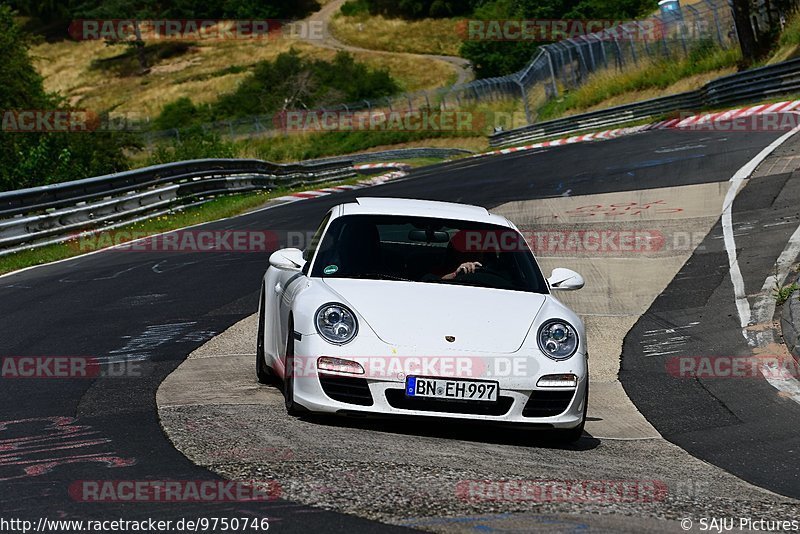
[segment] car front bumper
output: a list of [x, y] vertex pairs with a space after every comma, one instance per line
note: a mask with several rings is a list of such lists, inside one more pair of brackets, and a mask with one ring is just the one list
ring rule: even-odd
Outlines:
[[[502, 355], [506, 359], [515, 358], [530, 362], [523, 372], [511, 373], [507, 376], [473, 376], [444, 374], [435, 376], [445, 378], [498, 381], [499, 397], [497, 402], [417, 399], [405, 397], [405, 373], [384, 373], [378, 378], [368, 369], [364, 376], [318, 370], [315, 363], [320, 355], [359, 361], [357, 354], [376, 354], [376, 347], [365, 350], [347, 346], [334, 347], [321, 341], [318, 336], [305, 335], [295, 343], [295, 358], [303, 361], [302, 372], [294, 372], [294, 400], [304, 408], [315, 413], [368, 416], [403, 416], [453, 419], [566, 429], [574, 428], [582, 422], [588, 382], [587, 362], [585, 354], [577, 354], [565, 362], [557, 362], [531, 352], [528, 356]], [[578, 377], [577, 387], [571, 388], [536, 387], [538, 381], [543, 375], [572, 373]], [[420, 355], [402, 355], [387, 353], [377, 357], [388, 360], [417, 357]], [[493, 356], [458, 353], [465, 358], [485, 360]]]

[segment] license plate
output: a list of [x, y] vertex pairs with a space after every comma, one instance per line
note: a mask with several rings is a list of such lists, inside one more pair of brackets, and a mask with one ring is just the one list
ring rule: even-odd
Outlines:
[[414, 377], [407, 377], [406, 384], [406, 396], [411, 397], [417, 397], [460, 400], [467, 400], [493, 402], [498, 400], [499, 384], [494, 381], [461, 380], [453, 379]]

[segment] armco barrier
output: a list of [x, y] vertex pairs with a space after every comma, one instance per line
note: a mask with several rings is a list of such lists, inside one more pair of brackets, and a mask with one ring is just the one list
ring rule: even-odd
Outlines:
[[577, 132], [643, 120], [677, 111], [763, 100], [776, 96], [800, 91], [800, 58], [723, 77], [708, 83], [702, 88], [697, 90], [610, 108], [603, 110], [537, 123], [520, 128], [500, 132], [490, 136], [490, 145], [494, 147], [503, 146], [530, 141], [535, 141], [558, 135], [568, 135]]
[[222, 193], [262, 190], [342, 180], [356, 175], [350, 160], [326, 163], [280, 165], [258, 160], [206, 159], [179, 162], [57, 184], [0, 193], [0, 255], [24, 245], [33, 248], [49, 238], [47, 243], [58, 242], [53, 236], [61, 236], [64, 241], [72, 234], [143, 216], [176, 204]]

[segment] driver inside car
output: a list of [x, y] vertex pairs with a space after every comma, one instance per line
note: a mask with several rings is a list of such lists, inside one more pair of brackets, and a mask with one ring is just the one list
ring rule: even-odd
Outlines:
[[445, 265], [449, 266], [448, 272], [439, 278], [443, 280], [453, 280], [458, 276], [464, 274], [473, 274], [478, 269], [483, 267], [483, 254], [480, 252], [469, 252], [458, 250], [452, 239], [448, 244]]

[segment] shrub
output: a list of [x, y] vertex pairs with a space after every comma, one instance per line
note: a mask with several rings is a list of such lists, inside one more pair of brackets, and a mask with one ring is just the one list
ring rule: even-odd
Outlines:
[[199, 126], [180, 130], [177, 137], [166, 144], [159, 144], [150, 156], [148, 164], [153, 165], [185, 160], [211, 158], [233, 158], [237, 157], [235, 146], [232, 142], [223, 141], [218, 134], [203, 131]]

